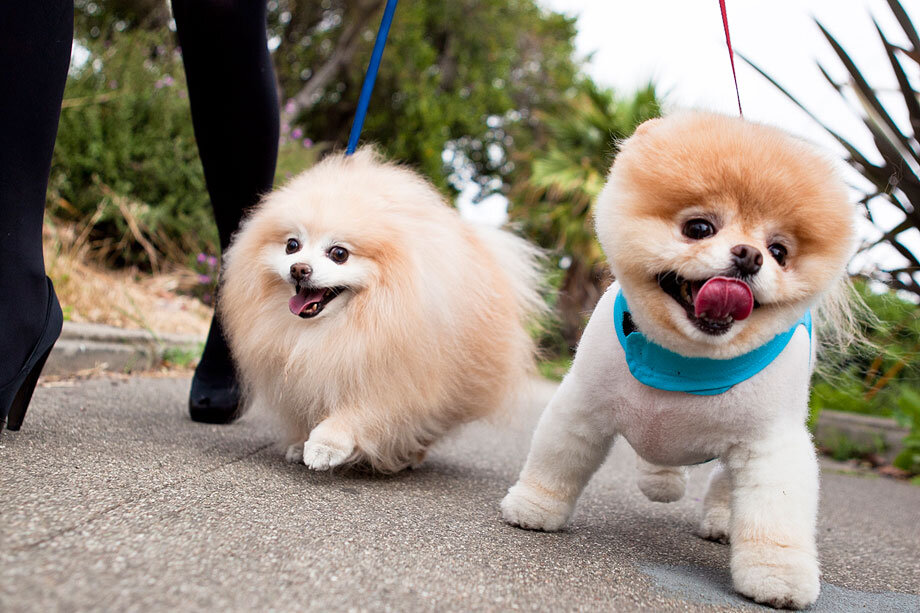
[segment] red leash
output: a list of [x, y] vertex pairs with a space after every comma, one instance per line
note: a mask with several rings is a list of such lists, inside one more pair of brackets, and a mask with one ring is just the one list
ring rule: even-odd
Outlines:
[[739, 115], [743, 116], [740, 98], [740, 95], [734, 61], [734, 56], [731, 43], [726, 8], [725, 0], [719, 0], [720, 5], [725, 36], [727, 46], [731, 63], [739, 111]]

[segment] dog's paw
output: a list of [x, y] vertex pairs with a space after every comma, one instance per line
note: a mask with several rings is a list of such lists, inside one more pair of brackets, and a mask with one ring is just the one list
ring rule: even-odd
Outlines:
[[288, 446], [285, 453], [285, 460], [290, 463], [301, 463], [303, 460], [303, 456], [304, 442], [293, 444]]
[[702, 538], [723, 543], [729, 543], [730, 517], [730, 508], [719, 506], [705, 510], [700, 522], [697, 533]]
[[731, 567], [734, 586], [737, 591], [757, 602], [777, 608], [800, 609], [806, 608], [815, 602], [820, 591], [819, 570], [816, 556], [812, 553], [798, 549], [773, 545], [746, 545], [733, 549]]
[[505, 521], [513, 525], [532, 530], [555, 531], [559, 530], [566, 522], [573, 509], [573, 504], [559, 498], [552, 497], [548, 492], [542, 492], [519, 482], [511, 488], [501, 503], [502, 514]]
[[355, 451], [356, 443], [352, 433], [339, 421], [331, 417], [319, 423], [312, 431], [308, 439], [303, 446], [303, 463], [311, 469], [319, 471], [327, 470], [343, 464], [351, 458]]
[[343, 449], [339, 447], [331, 445], [325, 442], [308, 440], [303, 447], [303, 463], [312, 470], [322, 471], [330, 469], [343, 464], [348, 459], [352, 452], [351, 449]]
[[682, 468], [660, 467], [653, 472], [640, 472], [637, 479], [638, 487], [650, 501], [667, 503], [676, 501], [682, 498], [685, 492], [686, 482], [686, 474]]

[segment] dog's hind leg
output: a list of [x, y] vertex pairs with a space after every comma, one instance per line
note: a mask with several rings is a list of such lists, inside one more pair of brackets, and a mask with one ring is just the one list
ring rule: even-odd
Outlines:
[[729, 539], [731, 512], [731, 476], [718, 461], [710, 475], [706, 493], [702, 505], [701, 518], [698, 533], [702, 538], [727, 543]]
[[286, 449], [285, 456], [285, 460], [290, 463], [301, 463], [303, 460], [304, 441], [299, 443], [291, 444]]
[[637, 483], [639, 488], [648, 499], [657, 502], [673, 502], [682, 498], [685, 492], [687, 477], [687, 468], [682, 466], [661, 466], [650, 463], [637, 455]]

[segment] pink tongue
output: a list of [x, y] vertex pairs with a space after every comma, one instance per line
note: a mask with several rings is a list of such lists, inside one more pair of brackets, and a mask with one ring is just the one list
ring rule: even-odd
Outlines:
[[695, 316], [711, 319], [724, 319], [730, 316], [735, 320], [743, 320], [752, 313], [754, 301], [752, 291], [746, 283], [736, 278], [720, 277], [715, 277], [708, 280], [700, 289], [695, 292], [694, 301]]
[[321, 301], [325, 290], [321, 288], [313, 290], [302, 289], [289, 300], [289, 308], [292, 313], [299, 316], [309, 305]]

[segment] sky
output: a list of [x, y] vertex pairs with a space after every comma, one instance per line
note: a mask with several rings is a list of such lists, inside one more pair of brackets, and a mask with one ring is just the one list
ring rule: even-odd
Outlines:
[[[544, 7], [578, 17], [577, 53], [590, 58], [587, 71], [599, 83], [627, 94], [652, 80], [666, 97], [665, 109], [694, 108], [737, 114], [737, 104], [718, 0], [539, 0]], [[817, 18], [844, 46], [873, 85], [894, 89], [897, 84], [869, 15], [874, 16], [893, 43], [907, 43], [885, 0], [727, 0], [727, 10], [733, 47], [779, 81], [820, 117], [860, 149], [873, 151], [871, 136], [840, 96], [828, 85], [815, 64], [819, 60], [831, 75], [842, 80], [846, 73], [814, 22]], [[736, 57], [741, 102], [747, 119], [776, 125], [844, 156], [836, 142], [756, 72]], [[876, 206], [873, 211], [877, 219], [890, 228], [902, 219], [887, 206]], [[888, 247], [878, 247], [869, 258], [886, 264], [903, 261]], [[901, 0], [914, 22], [920, 25], [920, 0]], [[893, 107], [894, 119], [907, 124], [903, 101]], [[915, 232], [906, 242], [920, 254], [920, 232]], [[879, 235], [867, 222], [861, 230], [866, 238]], [[856, 260], [856, 269], [865, 264], [865, 257]], [[920, 85], [920, 75], [913, 74], [915, 85]], [[886, 99], [898, 103], [894, 92]], [[854, 183], [859, 177], [847, 175]]]

